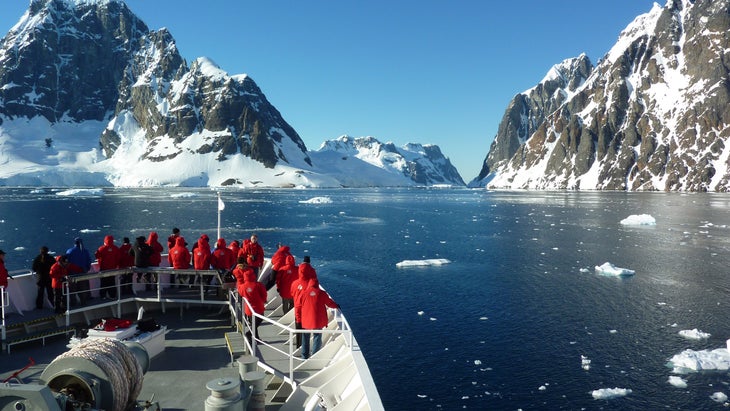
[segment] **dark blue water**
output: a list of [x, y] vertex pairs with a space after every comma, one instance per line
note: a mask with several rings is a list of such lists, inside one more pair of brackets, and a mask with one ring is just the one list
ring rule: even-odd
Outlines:
[[[717, 391], [730, 394], [730, 375], [720, 372], [687, 375], [688, 388], [676, 388], [667, 382], [671, 372], [666, 360], [685, 349], [721, 348], [730, 336], [730, 269], [730, 195], [710, 194], [531, 192], [487, 192], [482, 190], [351, 189], [343, 190], [223, 191], [222, 236], [228, 240], [245, 238], [256, 231], [269, 257], [279, 242], [289, 244], [298, 259], [309, 254], [323, 283], [344, 310], [364, 353], [387, 410], [471, 409], [703, 409], [722, 408], [709, 397]], [[50, 191], [34, 194], [28, 189], [0, 190], [0, 244], [10, 269], [27, 267], [41, 244], [59, 252], [71, 246], [73, 237], [81, 235], [88, 247], [97, 248], [105, 235], [137, 237], [155, 229], [164, 239], [176, 225], [186, 237], [194, 239], [204, 232], [214, 238], [217, 221], [215, 193], [206, 189], [107, 190], [102, 197], [61, 197]], [[608, 262], [637, 271], [635, 276], [620, 278], [597, 275], [592, 267]], [[618, 222], [632, 214], [650, 214], [658, 220], [655, 227], [624, 227]], [[395, 268], [398, 261], [446, 258], [451, 264], [422, 268]], [[628, 396], [607, 400], [593, 400], [592, 390], [615, 387], [633, 390]], [[696, 328], [711, 334], [708, 340], [692, 341], [679, 337], [678, 331]], [[304, 204], [299, 201], [326, 196], [331, 204]], [[581, 355], [591, 359], [590, 370], [581, 368]]]

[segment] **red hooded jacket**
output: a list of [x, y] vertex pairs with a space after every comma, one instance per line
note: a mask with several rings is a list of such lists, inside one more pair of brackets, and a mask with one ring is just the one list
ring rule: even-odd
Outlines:
[[271, 259], [272, 269], [278, 272], [280, 268], [287, 264], [286, 262], [288, 256], [291, 256], [290, 247], [288, 246], [280, 246], [274, 254]]
[[149, 262], [150, 266], [156, 267], [160, 266], [162, 260], [161, 258], [161, 254], [164, 249], [162, 245], [158, 240], [158, 234], [154, 231], [150, 233], [147, 242], [147, 244], [151, 247], [153, 251], [149, 258]]
[[[267, 292], [265, 286], [261, 283], [257, 281], [254, 271], [249, 267], [242, 269], [244, 279], [243, 283], [238, 283], [237, 289], [240, 295], [246, 299], [253, 308], [254, 311], [259, 314], [263, 314], [265, 309], [265, 305], [267, 298]], [[252, 314], [247, 305], [245, 305], [245, 313], [250, 316]]]
[[324, 290], [319, 287], [318, 279], [310, 279], [307, 287], [298, 296], [299, 304], [301, 307], [301, 323], [303, 329], [320, 329], [326, 327], [329, 321], [326, 307], [337, 308], [339, 307]]
[[210, 270], [211, 252], [209, 242], [209, 238], [205, 233], [197, 240], [197, 246], [193, 251], [193, 262], [195, 270]]
[[264, 253], [263, 249], [258, 242], [255, 243], [250, 241], [245, 243], [239, 252], [239, 256], [245, 256], [247, 259], [247, 264], [252, 267], [262, 267], [264, 262]]
[[299, 265], [298, 272], [298, 278], [292, 282], [291, 288], [290, 288], [292, 297], [294, 300], [295, 316], [295, 320], [297, 323], [301, 323], [301, 305], [299, 305], [299, 295], [308, 285], [309, 280], [317, 278], [315, 269], [308, 263], [303, 263]]
[[233, 252], [226, 247], [226, 243], [224, 239], [221, 238], [216, 241], [216, 247], [211, 256], [211, 264], [214, 269], [228, 270], [231, 269], [236, 262]]
[[134, 256], [130, 255], [130, 250], [132, 247], [131, 243], [123, 243], [119, 248], [120, 257], [119, 264], [119, 268], [126, 268], [134, 266]]
[[62, 285], [63, 283], [62, 279], [67, 276], [71, 274], [77, 273], [81, 273], [83, 270], [78, 266], [65, 260], [64, 262], [61, 261], [63, 256], [57, 256], [56, 261], [50, 270], [49, 274], [52, 280], [52, 288], [59, 289], [63, 287]]
[[104, 239], [104, 244], [97, 249], [95, 253], [95, 257], [98, 261], [99, 271], [110, 270], [119, 268], [121, 256], [119, 249], [114, 243], [114, 239], [112, 235], [107, 235]]
[[176, 238], [176, 243], [174, 247], [170, 251], [168, 255], [168, 260], [172, 268], [177, 269], [190, 269], [190, 253], [185, 246], [185, 239], [181, 236]]
[[285, 264], [278, 269], [277, 268], [276, 283], [277, 289], [281, 297], [285, 299], [293, 299], [292, 289], [292, 285], [298, 278], [298, 271], [293, 255], [287, 255]]

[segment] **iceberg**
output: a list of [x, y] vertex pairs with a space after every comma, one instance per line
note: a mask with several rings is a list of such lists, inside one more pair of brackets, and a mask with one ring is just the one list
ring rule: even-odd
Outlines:
[[668, 379], [668, 383], [678, 388], [687, 388], [687, 381], [682, 378], [678, 376], [670, 376]]
[[299, 201], [299, 203], [304, 204], [330, 204], [333, 202], [330, 197], [314, 197], [307, 200], [303, 200]]
[[447, 259], [426, 259], [424, 260], [406, 260], [396, 263], [396, 267], [400, 268], [409, 267], [419, 267], [428, 266], [443, 265], [451, 262]]
[[726, 371], [730, 370], [730, 353], [725, 347], [713, 350], [706, 350], [696, 351], [689, 349], [684, 350], [679, 354], [674, 355], [669, 361], [668, 366], [673, 368], [673, 372], [677, 374], [687, 374], [692, 372], [707, 371]]
[[61, 191], [56, 193], [56, 195], [61, 196], [66, 196], [70, 197], [77, 196], [91, 197], [96, 196], [104, 196], [104, 189], [96, 188], [94, 189], [72, 189]]
[[641, 214], [639, 215], [632, 215], [620, 221], [620, 224], [625, 225], [655, 226], [656, 225], [656, 221], [654, 217], [650, 215], [646, 214]]
[[728, 396], [722, 392], [714, 392], [710, 398], [714, 401], [719, 403], [723, 403], [727, 401], [728, 400]]
[[608, 261], [600, 266], [595, 266], [595, 271], [600, 274], [604, 275], [615, 276], [625, 276], [634, 275], [636, 271], [624, 268], [620, 268], [615, 266]]
[[695, 328], [696, 329], [688, 330], [683, 330], [679, 331], [679, 335], [688, 339], [698, 340], [710, 338], [711, 334], [703, 332]]
[[591, 393], [594, 399], [611, 399], [625, 396], [633, 392], [631, 389], [621, 388], [604, 388], [602, 389], [595, 390]]

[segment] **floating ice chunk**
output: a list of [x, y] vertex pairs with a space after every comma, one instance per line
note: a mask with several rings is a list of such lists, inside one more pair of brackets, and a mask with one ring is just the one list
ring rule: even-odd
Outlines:
[[307, 200], [300, 200], [299, 203], [304, 204], [330, 204], [334, 201], [329, 197], [324, 196], [322, 197], [314, 197]]
[[395, 265], [399, 268], [410, 267], [418, 267], [440, 265], [448, 264], [451, 262], [447, 259], [427, 259], [423, 260], [405, 260], [400, 262]]
[[25, 247], [21, 246], [18, 246], [14, 248], [14, 251], [21, 251], [25, 250]]
[[422, 316], [424, 313], [424, 311], [419, 311], [416, 313], [420, 316]]
[[730, 370], [730, 353], [725, 347], [713, 350], [706, 350], [696, 351], [689, 349], [683, 351], [679, 354], [674, 355], [669, 361], [668, 366], [673, 367], [673, 372], [677, 374], [687, 374], [691, 372], [706, 371], [725, 371]]
[[543, 391], [547, 389], [548, 388], [544, 385], [543, 385], [539, 387], [538, 390]]
[[695, 328], [696, 329], [688, 330], [683, 330], [679, 331], [679, 335], [688, 339], [698, 340], [710, 338], [711, 334], [703, 332]]
[[480, 365], [482, 364], [481, 360], [474, 360], [474, 364], [476, 365]]
[[85, 233], [83, 234], [90, 233], [97, 233], [101, 231], [97, 229], [82, 229], [78, 231], [81, 233]]
[[668, 383], [678, 388], [687, 388], [687, 381], [682, 378], [678, 376], [669, 376], [668, 381]]
[[70, 196], [68, 197], [77, 196], [81, 197], [96, 196], [104, 196], [104, 189], [96, 188], [94, 189], [72, 189], [61, 191], [56, 193], [56, 195], [61, 196]]
[[728, 400], [728, 396], [722, 392], [714, 392], [710, 398], [714, 401], [719, 403], [723, 403]]
[[604, 275], [613, 276], [625, 276], [634, 275], [636, 271], [628, 269], [617, 267], [609, 262], [607, 262], [599, 266], [595, 266], [595, 271], [600, 274]]
[[581, 355], [581, 368], [587, 371], [591, 369], [590, 368], [591, 361], [588, 357]]
[[654, 217], [650, 215], [646, 214], [642, 214], [640, 215], [631, 215], [625, 219], [621, 220], [620, 224], [625, 225], [656, 225], [656, 221]]
[[602, 389], [595, 390], [591, 393], [594, 399], [611, 399], [625, 396], [633, 392], [631, 389], [619, 388], [604, 388]]
[[191, 198], [198, 197], [198, 195], [197, 193], [189, 192], [183, 192], [181, 193], [175, 193], [170, 195], [171, 198]]

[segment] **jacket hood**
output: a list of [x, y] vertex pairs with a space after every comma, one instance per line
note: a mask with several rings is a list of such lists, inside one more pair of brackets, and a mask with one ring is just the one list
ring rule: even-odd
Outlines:
[[219, 238], [216, 243], [216, 248], [226, 248], [226, 242], [223, 238]]
[[151, 232], [150, 233], [148, 239], [148, 244], [152, 244], [156, 242], [158, 242], [158, 237], [159, 239], [157, 232], [153, 232], [155, 231]]
[[199, 249], [210, 251], [209, 239], [208, 239], [207, 235], [203, 235], [198, 239], [197, 244]]
[[295, 266], [295, 259], [293, 255], [289, 255], [286, 257], [286, 261], [285, 261], [287, 266]]
[[185, 245], [185, 239], [181, 236], [180, 236], [176, 238], [175, 242], [175, 246], [180, 246], [184, 247]]
[[277, 253], [281, 252], [284, 253], [290, 253], [290, 247], [285, 245], [278, 248]]
[[114, 241], [114, 237], [111, 235], [106, 235], [104, 238], [104, 245], [108, 246], [113, 245]]

